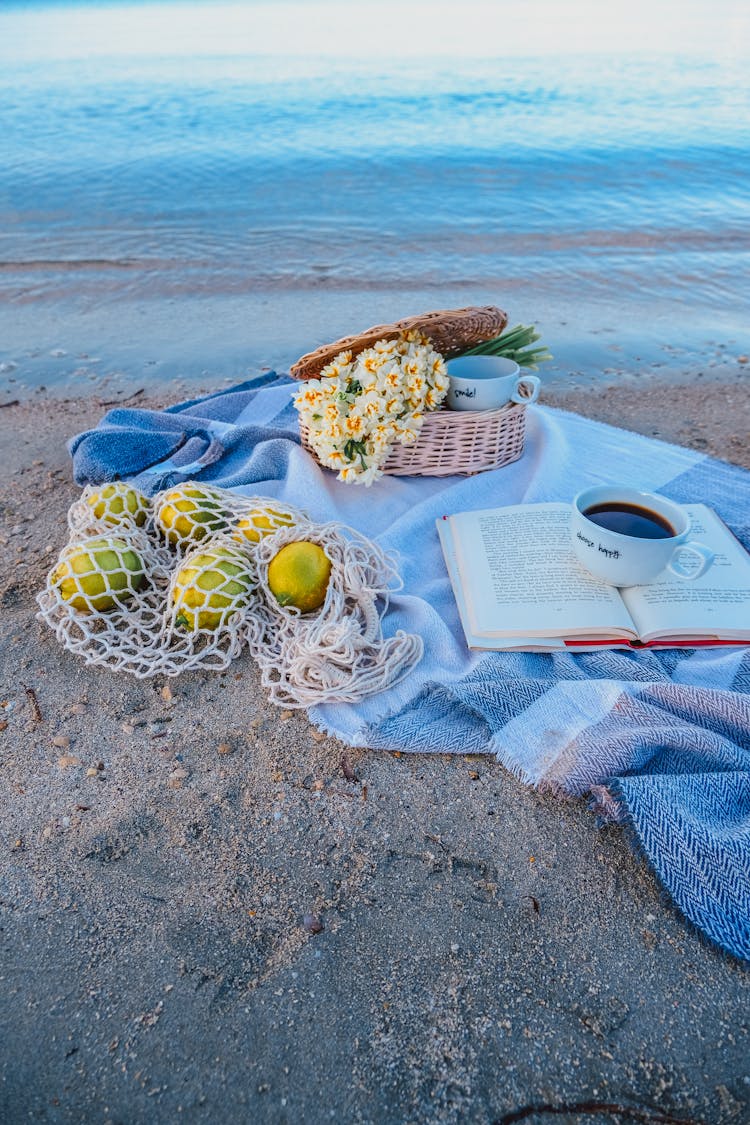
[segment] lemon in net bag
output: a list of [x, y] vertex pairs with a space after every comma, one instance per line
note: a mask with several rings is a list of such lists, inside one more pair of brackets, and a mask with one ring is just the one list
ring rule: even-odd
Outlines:
[[198, 631], [214, 632], [229, 624], [234, 616], [247, 610], [256, 581], [255, 570], [249, 555], [224, 538], [211, 541], [205, 548], [198, 548], [186, 555], [171, 580], [168, 598], [171, 622], [175, 627]]
[[273, 533], [281, 527], [294, 526], [297, 521], [303, 514], [273, 503], [262, 503], [250, 508], [235, 520], [231, 537], [241, 544], [257, 544], [260, 540]]
[[122, 480], [96, 486], [88, 485], [68, 509], [67, 520], [72, 538], [82, 539], [88, 536], [116, 534], [137, 530], [146, 532], [153, 527], [153, 515], [151, 502], [140, 490]]
[[183, 550], [211, 536], [219, 534], [227, 529], [231, 516], [226, 507], [226, 502], [221, 490], [192, 482], [160, 492], [154, 499], [154, 516], [157, 529], [170, 546]]
[[332, 567], [330, 559], [320, 544], [309, 540], [296, 540], [283, 545], [269, 563], [267, 573], [268, 586], [280, 606], [295, 606], [302, 613], [314, 612], [324, 604], [330, 580]]
[[114, 482], [87, 492], [83, 497], [94, 519], [115, 526], [121, 525], [143, 527], [150, 513], [150, 503], [146, 496], [137, 489], [123, 482]]
[[82, 614], [105, 613], [130, 599], [143, 585], [145, 578], [145, 565], [141, 555], [134, 545], [125, 538], [97, 536], [70, 544], [63, 550], [57, 564], [48, 577], [48, 590], [63, 603]]

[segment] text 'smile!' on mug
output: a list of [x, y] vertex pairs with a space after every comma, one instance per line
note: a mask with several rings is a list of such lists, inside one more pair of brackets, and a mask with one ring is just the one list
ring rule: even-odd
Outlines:
[[534, 375], [523, 373], [516, 362], [500, 356], [476, 355], [456, 358], [448, 361], [446, 365], [449, 381], [446, 402], [447, 407], [452, 410], [477, 411], [496, 409], [511, 403], [531, 404], [539, 397], [540, 379]]

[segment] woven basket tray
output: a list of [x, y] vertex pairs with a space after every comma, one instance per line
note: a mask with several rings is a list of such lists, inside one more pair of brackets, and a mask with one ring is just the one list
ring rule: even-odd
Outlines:
[[[444, 409], [426, 413], [418, 440], [410, 445], [394, 444], [384, 466], [385, 474], [401, 476], [412, 475], [427, 476], [468, 475], [503, 466], [517, 460], [522, 455], [525, 432], [525, 405], [510, 403], [498, 409], [485, 411], [455, 411]], [[430, 338], [434, 346], [446, 359], [480, 342], [500, 335], [507, 323], [507, 315], [499, 308], [488, 306], [439, 311], [406, 318], [393, 324], [377, 326], [355, 336], [345, 337], [304, 356], [291, 367], [291, 375], [303, 380], [317, 377], [324, 366], [343, 350], [351, 350], [354, 356], [380, 339], [390, 339], [411, 328], [417, 328]], [[300, 422], [302, 445], [318, 460], [314, 449], [310, 446], [307, 428]]]

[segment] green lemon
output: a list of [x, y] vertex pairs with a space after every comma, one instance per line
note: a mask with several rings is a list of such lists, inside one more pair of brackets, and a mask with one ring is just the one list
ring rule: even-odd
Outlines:
[[277, 530], [281, 527], [294, 525], [294, 517], [288, 512], [282, 509], [269, 506], [264, 506], [252, 510], [234, 523], [233, 538], [239, 542], [258, 543], [261, 539]]
[[172, 605], [178, 608], [177, 624], [200, 630], [215, 631], [238, 609], [246, 605], [253, 586], [253, 580], [246, 558], [228, 548], [217, 547], [198, 554], [192, 554], [184, 565], [177, 572], [171, 591]]
[[98, 490], [87, 497], [86, 502], [97, 519], [113, 525], [130, 525], [143, 526], [147, 519], [149, 508], [149, 501], [140, 491], [122, 482], [114, 482]]
[[304, 613], [318, 609], [324, 603], [331, 573], [331, 562], [319, 544], [307, 541], [296, 541], [283, 546], [268, 565], [268, 583], [272, 593], [281, 606], [295, 606]]
[[131, 597], [141, 586], [145, 577], [144, 564], [137, 552], [122, 539], [94, 538], [82, 542], [57, 565], [50, 577], [50, 585], [56, 589], [62, 599], [80, 612], [106, 612]]
[[200, 541], [209, 535], [226, 529], [227, 519], [221, 503], [214, 492], [196, 485], [174, 488], [165, 495], [158, 511], [157, 521], [161, 530], [170, 544], [177, 545], [186, 541]]

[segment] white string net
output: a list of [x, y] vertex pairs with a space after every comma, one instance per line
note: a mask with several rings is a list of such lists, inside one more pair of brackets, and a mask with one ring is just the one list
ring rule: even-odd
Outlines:
[[[401, 587], [394, 563], [379, 547], [351, 528], [335, 523], [281, 529], [259, 543], [256, 554], [259, 586], [263, 594], [258, 620], [264, 625], [248, 634], [249, 647], [261, 670], [262, 681], [274, 702], [291, 707], [306, 706], [327, 700], [352, 702], [398, 683], [422, 657], [423, 645], [421, 637], [400, 631], [387, 640], [382, 636], [381, 621], [390, 594]], [[331, 563], [331, 575], [322, 607], [315, 613], [305, 614], [293, 606], [280, 606], [268, 584], [268, 565], [282, 547], [299, 539], [301, 534], [321, 547]]]
[[[286, 707], [304, 707], [320, 702], [353, 701], [397, 683], [422, 656], [422, 638], [401, 632], [384, 639], [381, 624], [390, 593], [401, 587], [393, 560], [361, 534], [340, 524], [314, 524], [304, 512], [268, 497], [246, 497], [193, 482], [160, 492], [152, 501], [120, 482], [100, 488], [88, 486], [68, 512], [70, 536], [38, 597], [39, 613], [65, 647], [91, 664], [143, 677], [201, 669], [224, 670], [248, 645], [272, 700]], [[317, 545], [331, 564], [323, 604], [311, 613], [279, 604], [269, 583], [268, 566], [283, 547], [300, 542]]]

